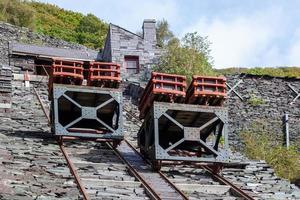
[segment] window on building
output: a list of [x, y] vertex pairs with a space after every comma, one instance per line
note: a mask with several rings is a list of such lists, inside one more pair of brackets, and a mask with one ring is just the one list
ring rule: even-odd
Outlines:
[[129, 74], [135, 74], [139, 73], [139, 57], [137, 56], [125, 56], [124, 60], [125, 60], [126, 73]]

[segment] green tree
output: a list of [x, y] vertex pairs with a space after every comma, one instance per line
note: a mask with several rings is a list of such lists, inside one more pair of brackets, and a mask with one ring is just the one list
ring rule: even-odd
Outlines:
[[156, 30], [157, 44], [161, 47], [162, 47], [168, 44], [168, 42], [174, 38], [174, 34], [173, 33], [170, 29], [168, 22], [164, 19], [162, 20], [157, 22], [156, 26]]
[[105, 35], [101, 32], [105, 31], [106, 32], [108, 28], [106, 24], [99, 20], [96, 16], [92, 14], [88, 14], [81, 19], [79, 25], [76, 30], [78, 33], [78, 39], [79, 43], [89, 47], [95, 48], [99, 48], [103, 46], [104, 45]]
[[182, 38], [183, 47], [192, 49], [203, 55], [208, 60], [212, 60], [210, 53], [211, 52], [210, 47], [211, 43], [209, 42], [207, 37], [203, 37], [198, 34], [197, 32], [192, 32], [194, 33], [188, 33]]
[[102, 27], [102, 25], [98, 18], [94, 15], [92, 14], [88, 14], [82, 18], [81, 18], [78, 28], [77, 26], [77, 31], [81, 32], [94, 33], [99, 31]]
[[163, 50], [164, 52], [160, 60], [160, 64], [154, 67], [153, 70], [161, 72], [179, 74], [187, 76], [187, 80], [189, 83], [193, 75], [213, 75], [214, 71], [212, 70], [212, 66], [209, 60], [209, 43], [206, 38], [201, 37], [196, 33], [187, 33], [180, 42], [180, 39], [174, 38], [167, 43]]

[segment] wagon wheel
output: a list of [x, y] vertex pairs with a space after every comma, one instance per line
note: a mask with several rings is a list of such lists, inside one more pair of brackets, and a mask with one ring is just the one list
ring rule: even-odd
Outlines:
[[215, 163], [211, 166], [210, 167], [211, 169], [214, 173], [219, 174], [222, 170], [224, 168], [223, 164], [219, 163]]
[[121, 140], [115, 140], [112, 142], [112, 146], [114, 149], [118, 147], [117, 146], [121, 143]]
[[160, 171], [161, 167], [161, 165], [162, 165], [160, 160], [153, 160], [152, 163], [152, 169], [155, 171]]

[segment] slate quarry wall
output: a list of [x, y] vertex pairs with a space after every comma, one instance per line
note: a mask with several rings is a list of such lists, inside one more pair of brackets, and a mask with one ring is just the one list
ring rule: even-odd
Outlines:
[[227, 77], [228, 84], [233, 87], [239, 80], [243, 80], [234, 90], [242, 97], [243, 101], [233, 92], [230, 93], [225, 105], [229, 107], [229, 140], [231, 144], [239, 149], [242, 147], [240, 133], [247, 131], [263, 131], [269, 134], [270, 139], [285, 144], [285, 128], [284, 115], [289, 113], [289, 129], [291, 144], [296, 146], [300, 141], [300, 99], [298, 99], [291, 104], [292, 100], [298, 95], [289, 88], [288, 83], [297, 91], [300, 91], [300, 79], [259, 76], [246, 75], [240, 74], [242, 75], [232, 75]]

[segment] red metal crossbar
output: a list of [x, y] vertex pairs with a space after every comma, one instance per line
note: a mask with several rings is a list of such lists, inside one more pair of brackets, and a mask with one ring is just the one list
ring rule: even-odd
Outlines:
[[186, 78], [185, 76], [170, 74], [152, 72], [150, 81], [148, 83], [140, 100], [139, 105], [140, 114], [140, 118], [143, 119], [149, 110], [153, 101], [175, 102], [180, 103], [184, 102], [185, 93], [186, 87]]
[[53, 83], [66, 84], [81, 85], [84, 77], [83, 74], [83, 62], [78, 61], [64, 60], [53, 58], [53, 62], [51, 68], [48, 85], [49, 93], [49, 99], [53, 98], [52, 97], [52, 91]]
[[221, 106], [223, 103], [226, 97], [226, 78], [224, 77], [201, 76], [200, 76], [193, 76], [192, 82], [191, 83], [187, 91], [186, 96], [186, 103], [191, 104], [209, 105], [212, 106]]
[[120, 71], [120, 65], [118, 64], [113, 63], [97, 62], [90, 62], [88, 80], [87, 84], [91, 86], [111, 87], [118, 87], [120, 82], [121, 82]]
[[53, 60], [52, 69], [52, 73], [53, 77], [74, 78], [83, 80], [83, 62], [77, 61], [58, 60]]

